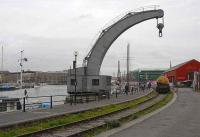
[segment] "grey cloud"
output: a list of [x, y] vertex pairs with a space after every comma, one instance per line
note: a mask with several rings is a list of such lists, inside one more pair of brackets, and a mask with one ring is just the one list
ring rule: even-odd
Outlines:
[[93, 15], [91, 14], [83, 14], [79, 16], [78, 15], [78, 19], [82, 19], [93, 18]]
[[78, 62], [80, 67], [83, 59], [91, 47], [91, 42], [98, 31], [100, 31], [105, 24], [120, 14], [133, 9], [146, 5], [158, 4], [165, 10], [165, 20], [164, 37], [160, 39], [157, 37], [156, 20], [147, 21], [137, 25], [123, 33], [113, 44], [106, 55], [100, 72], [107, 74], [111, 74], [117, 70], [117, 60], [121, 60], [122, 69], [125, 69], [126, 61], [119, 58], [126, 56], [126, 46], [128, 41], [131, 45], [131, 54], [134, 58], [131, 63], [133, 69], [142, 67], [149, 68], [147, 67], [154, 68], [159, 67], [163, 68], [169, 66], [169, 60], [172, 60], [173, 64], [177, 64], [192, 58], [200, 59], [199, 50], [198, 51], [200, 41], [199, 37], [200, 31], [200, 27], [199, 6], [200, 2], [197, 0], [176, 1], [172, 0], [152, 0], [148, 1], [144, 0], [105, 0], [99, 1], [95, 0], [75, 0], [58, 0], [21, 0], [17, 1], [13, 0], [2, 0], [0, 3], [0, 40], [6, 43], [5, 46], [5, 65], [6, 69], [14, 71], [18, 69], [18, 64], [17, 60], [19, 56], [18, 52], [22, 49], [25, 50], [24, 55], [31, 59], [25, 66], [26, 69], [43, 70], [62, 70], [72, 65], [73, 53], [75, 50], [79, 50]]

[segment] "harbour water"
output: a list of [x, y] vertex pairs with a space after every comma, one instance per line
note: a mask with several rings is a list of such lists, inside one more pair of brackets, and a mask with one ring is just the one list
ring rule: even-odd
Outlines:
[[[28, 98], [26, 101], [26, 103], [33, 103], [44, 102], [48, 102], [50, 101], [50, 97], [43, 97], [37, 98], [40, 96], [53, 96], [53, 105], [63, 104], [66, 97], [68, 95], [67, 90], [67, 86], [65, 85], [46, 85], [44, 86], [43, 86], [32, 88], [27, 89], [27, 96], [30, 97], [38, 97], [36, 98]], [[25, 89], [18, 89], [19, 90], [9, 91], [1, 91], [0, 93], [0, 97], [18, 98], [22, 98], [24, 97], [24, 91]], [[64, 96], [59, 96], [59, 95], [63, 95]], [[21, 100], [22, 103], [22, 99]]]

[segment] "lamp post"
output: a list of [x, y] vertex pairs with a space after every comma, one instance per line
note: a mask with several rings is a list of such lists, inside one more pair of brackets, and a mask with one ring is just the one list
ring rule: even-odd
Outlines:
[[76, 104], [76, 99], [77, 85], [77, 77], [76, 72], [77, 74], [76, 70], [77, 72], [76, 67], [77, 60], [78, 52], [76, 50], [74, 53], [75, 59], [74, 63], [75, 75], [75, 84], [74, 82], [75, 88], [75, 102]]
[[23, 54], [24, 50], [21, 50], [20, 53], [21, 53], [20, 62], [21, 71], [20, 74], [20, 85], [21, 83], [20, 87], [22, 88], [22, 84], [23, 80], [21, 79], [23, 79], [22, 74], [23, 76], [23, 61], [27, 62], [29, 60], [27, 58], [23, 58]]

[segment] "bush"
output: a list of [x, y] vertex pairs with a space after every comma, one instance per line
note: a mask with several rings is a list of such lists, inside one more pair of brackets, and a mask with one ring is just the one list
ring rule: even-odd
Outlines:
[[135, 114], [133, 114], [132, 118], [133, 120], [138, 118], [139, 116]]
[[111, 121], [106, 121], [106, 125], [108, 129], [110, 129], [115, 128], [120, 126], [120, 122], [117, 120], [113, 120]]

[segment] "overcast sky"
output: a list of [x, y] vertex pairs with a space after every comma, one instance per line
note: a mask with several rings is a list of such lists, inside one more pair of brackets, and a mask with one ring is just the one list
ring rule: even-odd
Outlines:
[[0, 0], [0, 42], [4, 47], [4, 69], [11, 71], [19, 71], [19, 63], [17, 62], [20, 57], [20, 50], [24, 50], [24, 56], [28, 58], [28, 62], [24, 64], [24, 69], [48, 71], [55, 71], [68, 69], [71, 64], [72, 66], [73, 54], [76, 49], [79, 53], [78, 58], [79, 67], [82, 63], [82, 60], [90, 49], [97, 35], [107, 23], [119, 15], [121, 15], [128, 11], [136, 9], [143, 6], [154, 5], [160, 5], [160, 8], [164, 10], [165, 14], [165, 25], [162, 38], [158, 38], [158, 31], [156, 28], [156, 20], [154, 19], [146, 21], [135, 26], [123, 33], [113, 44], [107, 53], [102, 65], [101, 72], [103, 74], [112, 74], [117, 72], [117, 61], [121, 60], [121, 71], [125, 70], [126, 45], [130, 42], [131, 64], [131, 69], [146, 68], [168, 68], [170, 60], [172, 61], [172, 65], [174, 65], [194, 58], [198, 60], [200, 57], [199, 42], [200, 44], [200, 15], [200, 0], [113, 0]]

